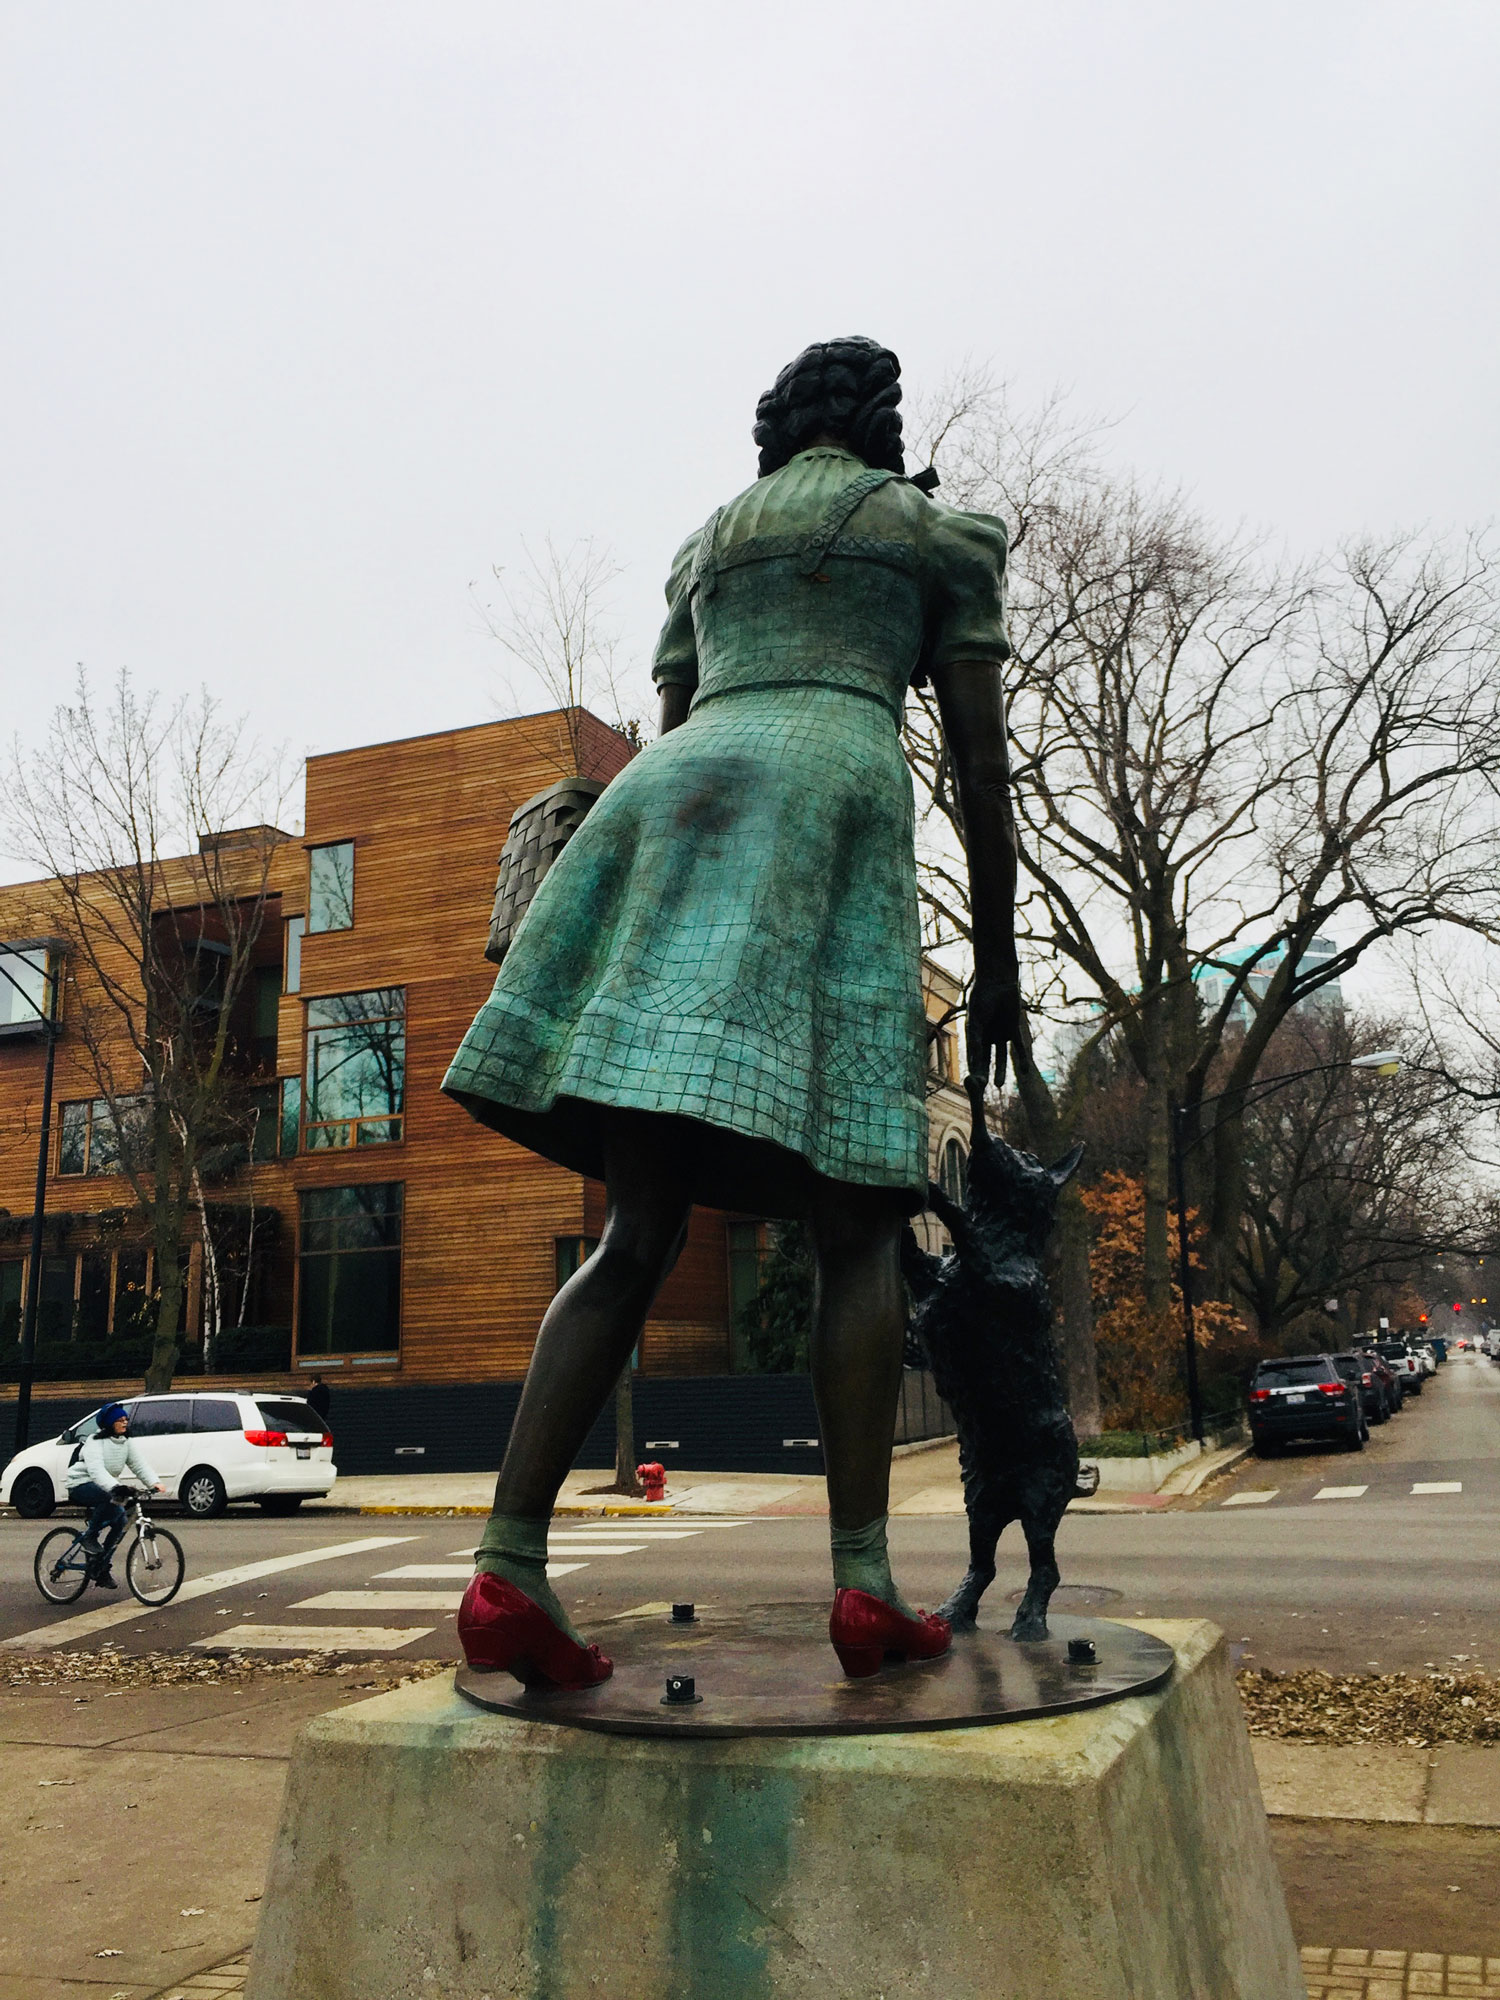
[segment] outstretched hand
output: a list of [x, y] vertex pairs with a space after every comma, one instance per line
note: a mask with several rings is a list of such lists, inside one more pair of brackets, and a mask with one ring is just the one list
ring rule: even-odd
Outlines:
[[997, 1088], [1005, 1083], [1008, 1047], [1022, 1037], [1024, 1016], [1017, 972], [1007, 970], [996, 973], [977, 973], [971, 993], [967, 1014], [967, 1065], [969, 1074], [987, 1084], [992, 1075]]

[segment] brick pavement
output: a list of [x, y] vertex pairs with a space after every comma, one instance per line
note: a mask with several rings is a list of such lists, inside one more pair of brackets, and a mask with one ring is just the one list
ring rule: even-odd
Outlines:
[[245, 1951], [228, 1960], [161, 1989], [151, 2000], [221, 2000], [221, 1996], [243, 1995], [248, 1977], [249, 1952]]
[[1500, 2000], [1500, 1957], [1356, 1949], [1302, 1947], [1301, 1958], [1311, 2000], [1418, 2000], [1418, 1996], [1471, 1996], [1471, 2000]]

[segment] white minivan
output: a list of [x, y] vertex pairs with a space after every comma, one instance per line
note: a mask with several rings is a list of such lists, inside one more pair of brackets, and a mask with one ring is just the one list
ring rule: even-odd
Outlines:
[[[201, 1518], [221, 1514], [231, 1501], [254, 1499], [269, 1513], [292, 1513], [306, 1498], [327, 1496], [336, 1481], [330, 1430], [304, 1398], [286, 1392], [212, 1392], [139, 1396], [121, 1399], [130, 1416], [130, 1436], [162, 1485], [192, 1514]], [[11, 1504], [26, 1518], [46, 1517], [66, 1496], [66, 1471], [80, 1443], [98, 1430], [96, 1410], [53, 1438], [16, 1453], [0, 1475], [0, 1504]]]

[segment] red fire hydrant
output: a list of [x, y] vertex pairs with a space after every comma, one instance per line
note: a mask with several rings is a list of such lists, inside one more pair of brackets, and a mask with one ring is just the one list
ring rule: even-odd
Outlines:
[[659, 1461], [639, 1464], [636, 1469], [637, 1477], [644, 1487], [646, 1500], [650, 1502], [664, 1501], [665, 1495], [666, 1469]]

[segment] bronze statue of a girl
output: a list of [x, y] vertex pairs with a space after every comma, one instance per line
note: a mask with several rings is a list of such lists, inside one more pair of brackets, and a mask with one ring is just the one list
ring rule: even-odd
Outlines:
[[943, 506], [903, 475], [898, 359], [872, 340], [850, 338], [809, 346], [758, 404], [759, 477], [685, 542], [673, 565], [653, 672], [661, 695], [660, 736], [611, 783], [542, 883], [443, 1084], [475, 1117], [538, 1153], [605, 1182], [608, 1215], [599, 1247], [554, 1298], [542, 1323], [458, 1629], [470, 1666], [507, 1669], [531, 1686], [583, 1687], [607, 1677], [611, 1663], [578, 1637], [546, 1581], [546, 1535], [556, 1495], [683, 1244], [691, 1203], [809, 1223], [818, 1263], [811, 1361], [829, 1489], [835, 1596], [829, 1636], [847, 1673], [875, 1672], [885, 1657], [931, 1658], [950, 1643], [945, 1621], [910, 1611], [892, 1581], [885, 1545], [889, 1470], [903, 1351], [902, 1222], [926, 1201], [927, 1149], [912, 791], [898, 736], [905, 689], [925, 675], [936, 692], [966, 830], [976, 951], [968, 1030], [970, 1071], [985, 1078], [1020, 1024], [1013, 918], [1015, 863], [1003, 703], [1005, 531], [996, 519]]

